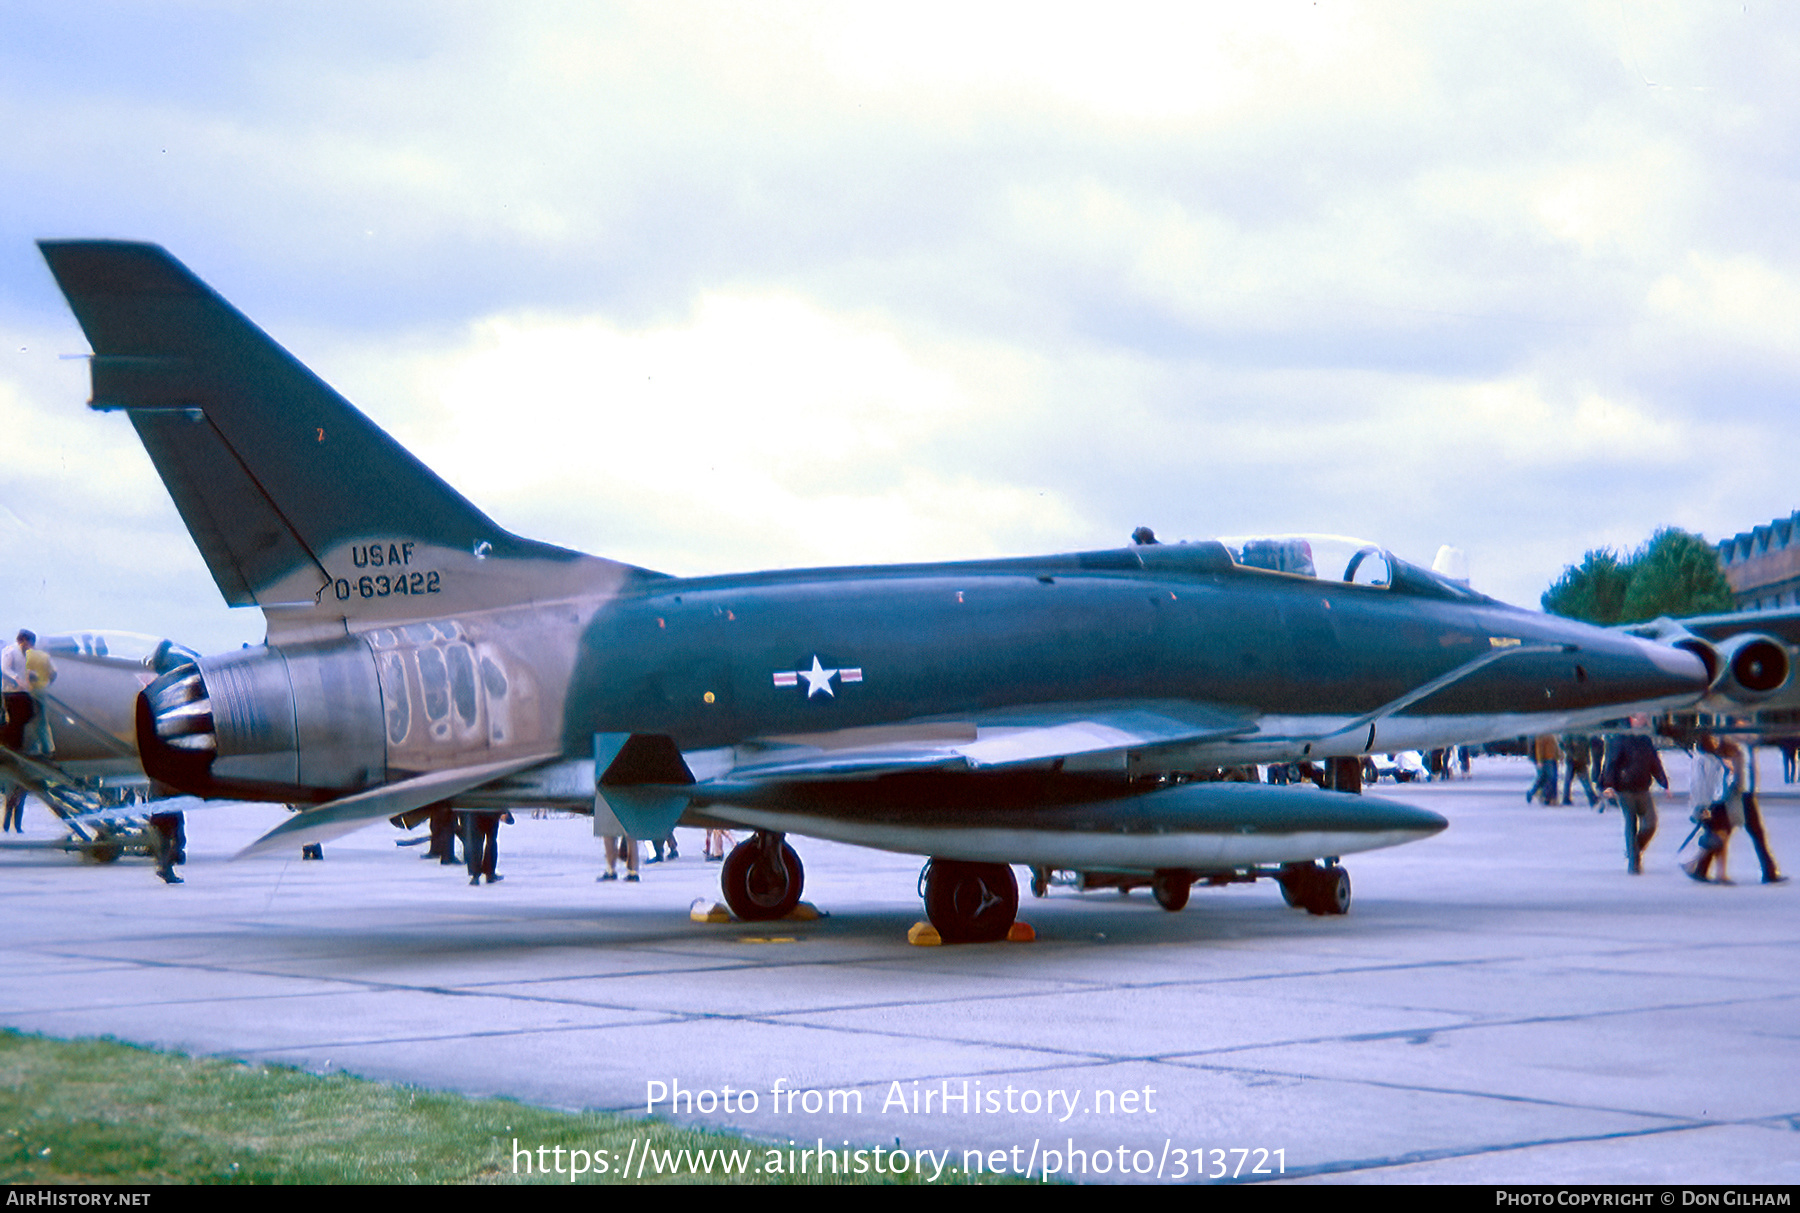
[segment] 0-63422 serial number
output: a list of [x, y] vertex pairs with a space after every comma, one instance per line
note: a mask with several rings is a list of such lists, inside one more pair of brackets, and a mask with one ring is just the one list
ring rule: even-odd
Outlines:
[[441, 591], [441, 579], [438, 571], [414, 571], [410, 573], [363, 575], [353, 582], [343, 578], [334, 581], [334, 594], [338, 600], [343, 601], [355, 596], [366, 599], [403, 595], [435, 594]]

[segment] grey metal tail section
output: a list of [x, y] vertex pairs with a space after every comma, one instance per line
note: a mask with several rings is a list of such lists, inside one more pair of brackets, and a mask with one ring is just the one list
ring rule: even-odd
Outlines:
[[273, 596], [292, 596], [296, 572], [314, 565], [325, 582], [324, 553], [354, 540], [393, 533], [466, 552], [482, 544], [491, 555], [575, 559], [577, 554], [512, 536], [497, 526], [158, 245], [109, 241], [44, 241], [39, 246], [92, 347], [93, 408], [126, 410], [229, 604], [274, 606]]

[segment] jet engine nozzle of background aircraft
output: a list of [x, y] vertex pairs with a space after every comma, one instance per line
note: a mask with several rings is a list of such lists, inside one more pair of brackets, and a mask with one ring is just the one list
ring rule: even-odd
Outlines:
[[1735, 636], [1717, 645], [1715, 649], [1716, 669], [1711, 691], [1741, 703], [1754, 703], [1767, 698], [1785, 688], [1790, 676], [1790, 662], [1785, 646], [1772, 637], [1752, 633]]
[[1752, 632], [1739, 633], [1716, 643], [1695, 634], [1674, 620], [1663, 618], [1643, 627], [1631, 629], [1634, 633], [1694, 654], [1705, 664], [1710, 681], [1708, 693], [1743, 705], [1759, 702], [1781, 691], [1790, 681], [1791, 665], [1786, 646], [1773, 636]]
[[314, 802], [363, 788], [386, 779], [382, 697], [372, 654], [362, 640], [344, 639], [320, 644], [254, 648], [186, 662], [156, 679], [140, 694], [137, 707], [137, 741], [145, 773], [161, 784], [201, 797], [250, 796]]

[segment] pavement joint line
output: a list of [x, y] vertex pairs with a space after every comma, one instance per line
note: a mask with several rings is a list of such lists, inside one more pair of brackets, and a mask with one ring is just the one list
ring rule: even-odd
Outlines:
[[[1007, 1049], [1026, 1054], [1041, 1054], [1060, 1059], [1075, 1059], [1078, 1063], [1100, 1065], [1156, 1060], [1138, 1055], [1114, 1055], [1023, 1043], [998, 1044], [988, 1040], [972, 1040], [916, 1033], [812, 1023], [792, 1023], [764, 1014], [747, 1013], [691, 1012], [606, 1007], [601, 1009], [631, 1011], [660, 1017], [656, 1022], [630, 1026], [652, 1026], [699, 1022], [733, 1023], [807, 1032], [816, 1032], [903, 1041], [923, 1041], [938, 1047], [961, 1047], [977, 1050]], [[618, 1025], [543, 1025], [518, 1028], [491, 1034], [510, 1037], [560, 1033], [579, 1030], [607, 1030]], [[270, 1047], [285, 1051], [326, 1046], [312, 1044], [287, 1044]], [[448, 1034], [444, 1039], [458, 1039], [475, 1033]]]
[[[1276, 1070], [1260, 1067], [1244, 1067], [1202, 1064], [1185, 1068], [1237, 1075], [1258, 1075], [1303, 1082], [1336, 1083], [1416, 1094], [1436, 1095], [1519, 1104], [1576, 1112], [1600, 1113], [1641, 1119], [1674, 1121], [1683, 1124], [1702, 1123], [1702, 1119], [1684, 1115], [1562, 1100], [1530, 1095], [1413, 1083], [1401, 1083], [1352, 1075], [1339, 1075]], [[1717, 1123], [1745, 1123], [1781, 1120], [1781, 1113]], [[1164, 1058], [1145, 1058], [1144, 1061], [1161, 1061], [1167, 1064], [1181, 1064]]]
[[[453, 997], [485, 997], [527, 1003], [656, 1016], [646, 1025], [702, 1021], [736, 1022], [895, 1039], [924, 1040], [973, 1048], [996, 1047], [993, 1042], [823, 1024], [792, 1024], [789, 1017], [806, 1014], [838, 1014], [919, 1006], [915, 1001], [805, 1009], [774, 1013], [684, 1012], [586, 1000], [503, 994], [485, 990], [379, 982], [361, 978], [335, 977], [306, 977], [138, 959], [139, 966], [159, 968], [197, 968], [222, 975], [276, 977], [292, 980], [315, 980], [377, 992], [411, 992]], [[1424, 1029], [1398, 1029], [1385, 1032], [1312, 1037], [1155, 1054], [1113, 1054], [1021, 1044], [1008, 1046], [1029, 1053], [1047, 1053], [1059, 1057], [1088, 1059], [1090, 1064], [1119, 1064], [1145, 1062], [1236, 1072], [1242, 1068], [1198, 1063], [1187, 1065], [1185, 1058], [1204, 1058], [1249, 1051], [1347, 1043], [1368, 1043], [1484, 1028], [1527, 1026], [1534, 1023], [1571, 1022], [1625, 1015], [1694, 1010], [1784, 1000], [1789, 996], [1773, 995], [1766, 998], [1727, 1000], [1587, 1012], [1578, 1014], [1479, 1021]], [[582, 1030], [598, 1030], [606, 1025], [544, 1025], [488, 1032], [472, 1032], [425, 1038], [396, 1038], [391, 1044], [479, 1036], [524, 1036]], [[1275, 1071], [1285, 1077], [1317, 1081], [1353, 1081], [1384, 1088], [1431, 1091], [1436, 1088]], [[280, 1049], [371, 1046], [380, 1040], [284, 1045]], [[987, 1001], [1008, 996], [996, 995], [944, 1000], [935, 1006]], [[315, 991], [290, 997], [336, 997], [331, 991]], [[1438, 1092], [1484, 1097], [1480, 1092], [1448, 1091]], [[1587, 1106], [1552, 1102], [1552, 1106], [1578, 1108]], [[191, 1000], [192, 1003], [238, 1000]], [[1148, 983], [1157, 986], [1182, 983]], [[1134, 984], [1115, 988], [1139, 988]], [[156, 1003], [142, 1005], [185, 1005]]]
[[[222, 976], [253, 977], [318, 982], [373, 993], [414, 993], [451, 997], [476, 997], [539, 1005], [562, 1006], [660, 1016], [669, 1022], [719, 1021], [760, 1023], [772, 1027], [794, 1027], [781, 1017], [796, 1014], [829, 1014], [921, 1005], [915, 1001], [862, 1005], [817, 1007], [776, 1014], [672, 1011], [638, 1005], [564, 997], [504, 993], [484, 986], [465, 988], [378, 981], [366, 978], [289, 974], [256, 969], [235, 969], [218, 966], [140, 959], [129, 963], [142, 968], [162, 968], [215, 973]], [[132, 1006], [146, 1007], [238, 1002], [240, 997], [107, 1004], [89, 1009], [106, 1010]], [[324, 998], [341, 996], [345, 991], [330, 989], [246, 997], [251, 998]], [[960, 1002], [989, 1000], [985, 999], [951, 999], [929, 1005], [952, 1005]], [[525, 1035], [545, 1028], [525, 1028], [500, 1035]], [[801, 1025], [827, 1031], [844, 1030], [833, 1025]], [[23, 1011], [19, 1014], [48, 1014], [52, 1011]], [[652, 971], [643, 976], [659, 976], [664, 974]]]
[[339, 1040], [294, 1042], [226, 1053], [220, 1056], [273, 1056], [310, 1050], [331, 1049], [377, 1048], [398, 1045], [427, 1044], [461, 1040], [514, 1038], [586, 1031], [611, 1031], [627, 1028], [651, 1027], [684, 1022], [683, 1018], [673, 1013], [643, 1011], [644, 1020], [630, 1023], [611, 1022], [601, 1023], [524, 1026], [516, 1028], [474, 1029], [452, 1033]]
[[[374, 992], [400, 991], [463, 997], [494, 997], [518, 1001], [623, 1009], [615, 1003], [502, 992], [494, 987], [613, 979], [617, 974], [598, 977], [552, 977], [513, 982], [502, 979], [453, 987], [376, 980], [349, 976], [288, 973], [284, 971], [126, 957], [115, 962], [122, 967], [173, 969], [214, 973], [223, 976], [321, 982], [330, 985], [347, 985]], [[878, 1010], [925, 1006], [942, 1007], [1059, 996], [1075, 991], [1103, 993], [1234, 983], [1255, 978], [1195, 979], [1144, 983], [1071, 983], [1070, 988], [1025, 992], [1007, 991], [930, 1000], [908, 999], [869, 1003], [802, 1007], [774, 1014], [784, 1016]], [[678, 970], [685, 975], [713, 971], [737, 972], [749, 967], [761, 968], [832, 966], [843, 962], [806, 960], [787, 965], [776, 961], [751, 966], [727, 964]], [[1338, 976], [1346, 973], [1423, 967], [1408, 965], [1363, 969], [1318, 971], [1314, 976]], [[640, 977], [668, 976], [667, 970], [639, 970], [629, 976]], [[697, 1018], [717, 1017], [718, 1013], [694, 1013]]]
[[[225, 976], [256, 976], [268, 979], [313, 981], [356, 986], [372, 991], [406, 991], [459, 997], [480, 996], [618, 1010], [633, 1008], [609, 1002], [503, 993], [493, 987], [665, 976], [668, 970], [637, 970], [630, 973], [536, 978], [514, 981], [503, 979], [459, 986], [425, 985], [332, 975], [305, 974], [133, 957], [97, 957], [79, 952], [47, 953], [120, 967], [174, 968], [216, 973]], [[1785, 999], [1796, 995], [1771, 995], [1760, 998], [1716, 1000], [1700, 1003], [1617, 1009], [1508, 1020], [1482, 1020], [1427, 1029], [1394, 1029], [1387, 1032], [1299, 1039], [1274, 1046], [1249, 1044], [1170, 1055], [1201, 1056], [1254, 1048], [1406, 1038], [1438, 1032], [1556, 1022], [1573, 1022], [1619, 1015], [1728, 1006]], [[1502, 963], [1494, 958], [1463, 958], [1451, 960], [1392, 963], [1209, 978], [1184, 978], [1150, 982], [1071, 982], [1072, 988], [1108, 992], [1219, 986], [1296, 977], [1326, 977]], [[742, 971], [748, 968], [839, 967], [860, 962], [838, 958], [726, 962], [679, 972]], [[954, 997], [931, 1002], [932, 1006], [964, 1005], [1002, 999], [1009, 1001], [1056, 996], [1068, 989], [1052, 989], [1023, 993], [1015, 991]], [[920, 1005], [915, 999], [877, 1003], [803, 1007], [779, 1014], [786, 1016], [887, 1009]], [[1744, 942], [1732, 946], [1762, 946]]]
[[[214, 973], [222, 976], [253, 977], [358, 986], [377, 991], [409, 991], [589, 1005], [612, 1005], [503, 992], [502, 987], [690, 975], [712, 972], [738, 972], [796, 967], [841, 967], [869, 963], [855, 960], [809, 959], [790, 962], [758, 961], [678, 968], [638, 969], [618, 973], [557, 975], [538, 978], [502, 978], [450, 987], [375, 980], [330, 974], [295, 973], [279, 970], [143, 958], [114, 958], [95, 970], [143, 968], [162, 968]], [[1016, 992], [937, 1000], [926, 1005], [943, 1005], [1000, 998], [1037, 997], [1090, 989], [1085, 983], [1070, 983], [1067, 988], [1022, 994]], [[889, 1007], [922, 1005], [915, 999], [899, 1002], [799, 1008], [797, 1014]], [[96, 958], [79, 953], [41, 953], [87, 960]]]
[[[1749, 1118], [1740, 1120], [1698, 1120], [1687, 1123], [1650, 1127], [1607, 1134], [1573, 1135], [1467, 1148], [1448, 1147], [1432, 1150], [1412, 1151], [1385, 1159], [1349, 1160], [1286, 1170], [1280, 1179], [1299, 1178], [1410, 1166], [1426, 1163], [1557, 1146], [1587, 1144], [1717, 1128], [1759, 1124], [1770, 1118]], [[1220, 1180], [1221, 1183], [1268, 1182], [1263, 1180]]]
[[[476, 997], [545, 1004], [593, 1007], [597, 1009], [636, 1010], [641, 1008], [550, 997], [528, 997], [445, 986], [378, 981], [374, 979], [332, 975], [298, 974], [154, 960], [146, 958], [132, 962], [136, 967], [205, 972], [234, 977], [257, 977], [301, 981], [315, 981], [375, 993], [420, 993], [451, 997]], [[186, 1001], [198, 1004], [209, 1002], [233, 1002], [235, 998], [185, 1000], [181, 1003], [113, 1004], [109, 1006], [146, 1005], [184, 1005]], [[321, 990], [295, 994], [291, 997], [339, 997], [344, 991]]]
[[1603, 1009], [1566, 1015], [1479, 1019], [1432, 1028], [1392, 1029], [1379, 1032], [1331, 1035], [1299, 1038], [1267, 1044], [1247, 1043], [1153, 1055], [1155, 1060], [1208, 1057], [1261, 1049], [1356, 1043], [1371, 1043], [1399, 1039], [1414, 1041], [1418, 1038], [1444, 1033], [1527, 1026], [1549, 1023], [1573, 1023], [1624, 1016], [1786, 1002], [1800, 995], [1777, 994], [1753, 998], [1715, 1000], [1706, 1002]]
[[[624, 1011], [645, 1009], [634, 1005], [587, 999], [508, 993], [493, 987], [612, 979], [617, 975], [531, 979], [529, 983], [499, 980], [456, 987], [377, 980], [350, 976], [306, 974], [139, 958], [120, 958], [114, 962], [123, 966], [188, 970], [230, 976], [318, 982], [353, 987], [372, 992], [410, 992], [455, 997], [488, 997], [513, 1001]], [[1787, 1000], [1796, 994], [1776, 994], [1757, 998], [1709, 1000], [1705, 1002], [1599, 1010], [1562, 1015], [1501, 1019], [1483, 1019], [1428, 1028], [1393, 1029], [1382, 1032], [1300, 1038], [1278, 1042], [1252, 1043], [1164, 1054], [1168, 1058], [1209, 1056], [1255, 1049], [1338, 1043], [1366, 1043], [1446, 1032], [1560, 1022], [1575, 1022], [1626, 1015], [1715, 1008]], [[682, 1013], [689, 1019], [743, 1019], [777, 1025], [786, 1017], [929, 1006], [940, 1007], [1058, 996], [1067, 990], [1047, 990], [1024, 993], [1015, 991], [944, 998], [924, 1004], [913, 999], [869, 1003], [803, 1007], [771, 1014]], [[1216, 979], [1199, 978], [1137, 983], [1078, 983], [1076, 988], [1109, 992], [1235, 984], [1262, 979], [1246, 976]], [[1486, 961], [1461, 961], [1391, 964], [1305, 972], [1291, 971], [1277, 976], [1336, 976], [1482, 964]], [[200, 999], [144, 1005], [179, 1005], [236, 999]], [[631, 975], [642, 978], [667, 975], [663, 970], [643, 970]], [[806, 966], [841, 964], [826, 959], [794, 962]], [[745, 965], [714, 965], [716, 971], [741, 971]], [[326, 990], [292, 996], [330, 996]], [[756, 967], [788, 967], [776, 960]], [[710, 971], [705, 968], [680, 970], [688, 974]]]

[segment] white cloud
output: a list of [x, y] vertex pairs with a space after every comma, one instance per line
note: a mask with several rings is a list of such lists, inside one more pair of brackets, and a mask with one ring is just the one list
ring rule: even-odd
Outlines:
[[991, 433], [1014, 370], [955, 348], [913, 349], [873, 319], [832, 315], [796, 296], [711, 294], [685, 322], [628, 330], [601, 318], [525, 314], [490, 317], [473, 325], [464, 343], [411, 356], [405, 371], [389, 380], [431, 423], [406, 435], [429, 463], [505, 522], [544, 521], [546, 499], [563, 502], [565, 519], [546, 537], [615, 554], [621, 530], [631, 539], [630, 558], [662, 566], [672, 553], [706, 560], [691, 573], [769, 564], [910, 559], [1002, 551], [1020, 533], [1051, 543], [1074, 527], [1055, 497], [975, 476], [980, 459], [942, 463], [927, 457]]
[[[1322, 4], [1061, 6], [666, 5], [267, 9], [26, 8], [0, 58], [0, 153], [10, 191], [0, 291], [38, 332], [69, 322], [25, 244], [39, 235], [118, 234], [163, 240], [507, 526], [683, 572], [828, 560], [940, 557], [1117, 542], [1140, 521], [1170, 534], [1327, 528], [1367, 534], [1425, 558], [1448, 538], [1527, 601], [1595, 536], [1672, 524], [1732, 530], [1793, 509], [1784, 469], [1752, 436], [1793, 398], [1800, 242], [1793, 239], [1800, 21], [1773, 6], [1370, 6]], [[160, 498], [122, 420], [81, 415], [86, 386], [1, 373], [77, 471], [42, 488], [96, 537]], [[81, 548], [85, 562], [136, 570], [151, 543]], [[106, 483], [129, 487], [113, 515], [87, 504]], [[64, 411], [108, 436], [62, 435]]]
[[1117, 118], [1163, 120], [1228, 111], [1268, 97], [1275, 89], [1363, 58], [1370, 50], [1359, 6], [1293, 1], [1249, 6], [1225, 3], [1125, 3], [1099, 10], [1090, 5], [1063, 3], [970, 5], [941, 2], [882, 8], [871, 6], [826, 8], [816, 40], [838, 77], [858, 87], [893, 92], [955, 92], [989, 96], [1021, 92]]
[[1729, 346], [1758, 347], [1791, 362], [1795, 353], [1795, 334], [1800, 331], [1800, 285], [1793, 274], [1762, 261], [1744, 257], [1717, 257], [1694, 251], [1674, 271], [1655, 280], [1645, 300], [1651, 316], [1689, 334]]

